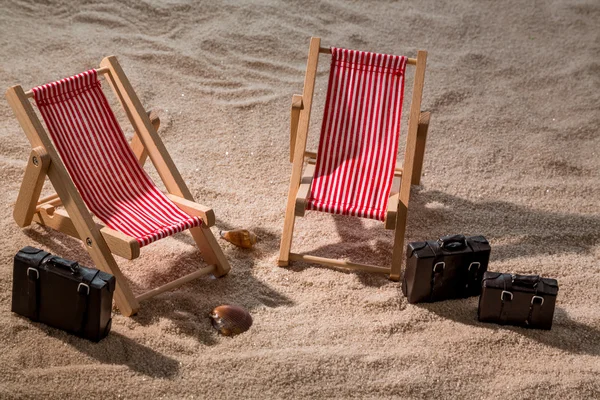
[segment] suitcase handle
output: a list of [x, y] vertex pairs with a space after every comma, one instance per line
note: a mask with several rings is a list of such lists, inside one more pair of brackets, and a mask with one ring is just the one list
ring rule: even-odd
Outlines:
[[514, 284], [518, 286], [533, 288], [537, 286], [540, 281], [540, 276], [538, 275], [514, 275], [513, 280]]
[[461, 234], [453, 235], [444, 236], [439, 238], [438, 243], [441, 248], [451, 251], [461, 249], [467, 246], [467, 242], [465, 236]]
[[79, 270], [79, 266], [78, 262], [74, 261], [70, 261], [62, 258], [54, 256], [55, 257], [51, 257], [44, 263], [50, 264], [59, 268], [66, 269], [70, 271], [71, 273], [76, 274]]

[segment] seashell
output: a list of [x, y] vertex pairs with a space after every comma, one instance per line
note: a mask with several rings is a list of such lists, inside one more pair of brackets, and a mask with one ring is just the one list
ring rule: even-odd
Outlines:
[[219, 331], [222, 334], [226, 336], [233, 336], [247, 331], [252, 326], [252, 318], [248, 311], [241, 307], [233, 305], [222, 305], [215, 308], [210, 315], [213, 327]]
[[236, 229], [238, 230], [224, 231], [220, 231], [219, 233], [222, 238], [239, 247], [248, 249], [252, 248], [257, 241], [257, 236], [252, 232], [245, 229]]

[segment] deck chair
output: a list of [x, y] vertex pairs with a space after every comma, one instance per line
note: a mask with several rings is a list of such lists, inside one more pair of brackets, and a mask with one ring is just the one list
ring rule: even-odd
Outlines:
[[[416, 59], [335, 48], [321, 48], [319, 38], [311, 38], [303, 94], [293, 96], [291, 110], [290, 160], [293, 164], [278, 264], [286, 267], [290, 261], [303, 261], [328, 266], [348, 268], [388, 274], [391, 280], [399, 280], [401, 269], [407, 214], [411, 184], [419, 185], [430, 113], [420, 111], [427, 55], [426, 51], [418, 51]], [[305, 215], [306, 209], [381, 220], [385, 228], [395, 230], [391, 267], [368, 265], [291, 252], [295, 218]], [[307, 138], [319, 53], [332, 55], [332, 59], [318, 153], [306, 150]], [[406, 65], [416, 67], [403, 165], [396, 165]]]
[[[100, 68], [34, 88], [26, 93], [19, 85], [7, 89], [6, 96], [32, 147], [13, 215], [18, 225], [25, 228], [33, 221], [82, 240], [96, 267], [115, 276], [117, 281], [115, 301], [122, 314], [130, 316], [138, 311], [140, 302], [207, 274], [219, 277], [228, 273], [230, 267], [210, 228], [215, 222], [214, 212], [210, 208], [196, 203], [156, 131], [160, 122], [158, 118], [146, 112], [116, 58], [112, 56], [103, 59]], [[208, 266], [136, 297], [132, 292], [112, 254], [133, 260], [140, 255], [140, 248], [160, 239], [186, 229], [190, 232]], [[127, 142], [102, 90], [98, 79], [102, 74], [117, 96], [135, 130], [131, 145]], [[148, 156], [151, 160], [169, 193], [164, 193], [158, 189], [142, 167]], [[47, 176], [57, 193], [40, 199], [41, 190]], [[29, 98], [34, 98], [46, 126], [46, 130], [35, 113]], [[96, 216], [105, 226], [95, 222], [91, 215]]]

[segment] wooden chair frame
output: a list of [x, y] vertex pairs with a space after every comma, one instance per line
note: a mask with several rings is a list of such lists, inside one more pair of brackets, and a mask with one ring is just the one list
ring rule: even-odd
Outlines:
[[[71, 179], [48, 134], [38, 118], [29, 100], [33, 95], [31, 91], [25, 92], [20, 85], [7, 89], [6, 97], [33, 148], [30, 155], [13, 214], [18, 226], [25, 227], [34, 221], [80, 239], [85, 243], [85, 247], [97, 268], [114, 275], [117, 281], [115, 301], [122, 314], [130, 317], [139, 310], [139, 302], [180, 286], [192, 280], [208, 274], [219, 277], [228, 273], [230, 266], [210, 229], [215, 221], [214, 212], [208, 207], [195, 203], [192, 195], [157, 133], [160, 121], [154, 114], [146, 112], [116, 58], [112, 56], [103, 59], [97, 72], [104, 76], [117, 96], [135, 130], [131, 146], [142, 167], [149, 156], [167, 190], [167, 196], [181, 209], [190, 215], [202, 217], [203, 223], [200, 227], [191, 228], [190, 232], [208, 266], [135, 297], [115, 261], [114, 254], [130, 259], [138, 258], [141, 248], [134, 238], [94, 222], [90, 213]], [[39, 199], [46, 175], [57, 193]], [[62, 204], [66, 211], [55, 209]]]
[[314, 174], [317, 153], [306, 150], [310, 117], [319, 53], [331, 54], [331, 49], [320, 47], [320, 38], [312, 37], [310, 43], [303, 93], [302, 95], [293, 95], [291, 109], [290, 152], [290, 160], [293, 164], [278, 262], [280, 266], [288, 266], [290, 261], [304, 261], [328, 266], [339, 267], [389, 274], [390, 279], [398, 281], [400, 277], [409, 198], [411, 185], [418, 185], [420, 181], [428, 127], [430, 116], [430, 112], [421, 112], [421, 104], [426, 64], [427, 51], [418, 51], [416, 59], [408, 58], [408, 65], [416, 65], [404, 159], [404, 164], [396, 166], [394, 180], [386, 214], [385, 229], [395, 229], [392, 263], [391, 267], [385, 267], [355, 263], [291, 252], [294, 225], [296, 216], [304, 216], [307, 198], [310, 192], [310, 187]]

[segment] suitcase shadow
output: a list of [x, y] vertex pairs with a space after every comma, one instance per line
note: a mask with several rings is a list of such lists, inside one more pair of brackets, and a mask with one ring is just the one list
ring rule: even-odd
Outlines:
[[33, 323], [30, 325], [42, 331], [47, 335], [56, 339], [73, 348], [79, 352], [103, 364], [116, 365], [122, 365], [126, 366], [133, 371], [155, 378], [171, 378], [177, 375], [179, 368], [179, 362], [137, 342], [115, 331], [111, 331], [108, 336], [96, 343], [91, 341], [74, 336], [58, 329], [52, 328], [43, 324]]
[[556, 307], [551, 330], [528, 329], [515, 326], [478, 322], [477, 317], [478, 304], [476, 298], [461, 300], [454, 300], [432, 303], [421, 303], [414, 305], [444, 318], [467, 325], [490, 330], [512, 332], [545, 345], [559, 349], [570, 353], [596, 356], [600, 354], [600, 329], [577, 321], [571, 318], [564, 308]]

